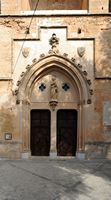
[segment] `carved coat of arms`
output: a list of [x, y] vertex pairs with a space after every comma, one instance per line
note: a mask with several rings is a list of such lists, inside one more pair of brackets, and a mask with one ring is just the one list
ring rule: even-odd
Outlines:
[[26, 59], [28, 57], [29, 53], [29, 49], [30, 48], [26, 47], [24, 49], [23, 47], [22, 54]]
[[83, 57], [83, 56], [85, 53], [85, 47], [78, 47], [77, 50], [78, 55], [81, 57]]

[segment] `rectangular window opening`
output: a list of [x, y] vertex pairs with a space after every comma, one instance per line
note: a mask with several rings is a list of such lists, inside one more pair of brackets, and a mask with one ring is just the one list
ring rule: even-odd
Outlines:
[[111, 0], [109, 0], [109, 12], [111, 12]]
[[59, 11], [58, 12], [62, 10], [64, 14], [64, 11], [67, 11], [66, 15], [70, 11], [87, 11], [88, 9], [88, 1], [90, 0], [49, 0], [51, 1], [47, 0], [22, 0], [22, 11], [34, 11], [35, 9], [35, 15], [36, 13], [37, 12], [44, 11], [48, 12], [53, 11], [51, 12], [55, 11]]

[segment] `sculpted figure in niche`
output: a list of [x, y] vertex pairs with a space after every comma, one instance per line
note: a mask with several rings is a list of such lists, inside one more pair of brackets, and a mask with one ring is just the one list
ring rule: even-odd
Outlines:
[[58, 99], [58, 87], [56, 82], [56, 78], [54, 77], [53, 76], [52, 81], [50, 87], [50, 100], [53, 101], [57, 101]]
[[57, 53], [59, 53], [57, 46], [59, 43], [59, 39], [57, 38], [55, 33], [53, 33], [51, 39], [50, 37], [49, 43], [51, 46], [51, 51], [56, 54]]

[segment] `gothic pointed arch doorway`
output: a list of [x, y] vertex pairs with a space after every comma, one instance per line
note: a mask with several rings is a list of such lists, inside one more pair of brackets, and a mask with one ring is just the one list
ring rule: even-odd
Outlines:
[[[49, 151], [48, 155], [64, 156], [64, 154], [58, 146], [60, 146], [60, 140], [59, 138], [63, 136], [71, 138], [69, 143], [73, 142], [70, 146], [72, 150], [68, 152], [66, 150], [65, 156], [73, 156], [77, 155], [77, 153], [85, 150], [86, 119], [87, 112], [91, 102], [89, 88], [87, 80], [84, 76], [81, 70], [69, 59], [62, 56], [52, 54], [54, 55], [49, 55], [44, 57], [38, 61], [33, 64], [27, 71], [24, 76], [19, 86], [17, 96], [17, 102], [19, 102], [18, 107], [18, 111], [19, 117], [21, 122], [20, 131], [22, 138], [22, 155], [33, 155], [33, 149], [31, 145], [32, 134], [31, 130], [32, 124], [32, 116], [29, 114], [35, 110], [41, 112], [41, 111], [49, 110], [50, 114], [49, 132], [50, 132], [49, 141], [50, 139], [49, 146]], [[58, 130], [60, 127], [60, 122], [62, 119], [63, 111], [66, 116], [64, 123], [65, 125], [69, 121], [70, 126], [66, 128], [68, 135], [62, 131], [62, 136], [58, 135]], [[52, 81], [56, 81], [57, 91], [57, 95], [52, 97], [50, 93]], [[65, 130], [65, 127], [62, 127], [62, 130]], [[40, 148], [42, 148], [42, 141]], [[73, 138], [75, 133], [75, 139]], [[66, 117], [69, 115], [69, 118]], [[62, 145], [62, 149], [64, 148]], [[37, 155], [38, 153], [34, 154]], [[65, 145], [68, 146], [68, 144]]]

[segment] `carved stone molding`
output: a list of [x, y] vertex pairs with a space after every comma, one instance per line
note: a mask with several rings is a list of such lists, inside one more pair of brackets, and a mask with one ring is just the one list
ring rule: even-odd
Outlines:
[[87, 104], [91, 104], [92, 103], [91, 99], [88, 99], [87, 102]]
[[89, 74], [85, 71], [83, 71], [83, 74], [86, 76]]
[[18, 80], [16, 85], [19, 86], [21, 82], [22, 81]]
[[25, 105], [30, 105], [30, 103], [29, 99], [24, 99], [23, 101], [22, 99], [22, 104]]
[[27, 70], [30, 69], [31, 65], [28, 64], [26, 67]]
[[45, 56], [45, 54], [40, 54], [40, 59], [44, 58]]
[[24, 72], [22, 72], [20, 76], [23, 77], [24, 76]]
[[50, 101], [49, 104], [53, 111], [54, 111], [58, 103], [57, 101]]
[[20, 90], [16, 89], [15, 88], [14, 95], [17, 95], [19, 91]]
[[89, 91], [92, 96], [93, 94], [93, 90], [91, 88]]
[[[26, 72], [22, 72], [18, 81], [17, 82], [16, 86], [17, 84], [17, 86], [15, 94], [16, 96], [18, 93], [19, 87], [20, 87], [22, 83], [24, 78], [34, 65], [35, 64], [36, 64], [43, 61], [44, 60], [52, 57], [53, 56], [57, 57], [58, 61], [59, 59], [63, 59], [67, 61], [68, 62], [72, 63], [72, 64], [79, 72], [83, 78], [86, 84], [88, 89], [89, 95], [87, 103], [89, 104], [89, 99], [93, 98], [91, 96], [93, 95], [93, 91], [91, 87], [91, 83], [92, 84], [90, 79], [89, 79], [87, 71], [84, 71], [82, 70], [83, 66], [79, 63], [77, 62], [76, 58], [72, 57], [74, 58], [70, 58], [69, 59], [68, 54], [65, 53], [61, 55], [60, 53], [58, 54], [52, 53], [52, 51], [51, 49], [51, 54], [48, 53], [46, 56], [43, 52], [40, 56], [40, 59], [37, 60], [35, 57], [33, 61], [32, 60], [32, 65], [29, 65], [29, 63], [26, 67]], [[54, 47], [55, 46], [56, 46], [58, 44], [58, 40], [55, 39]], [[53, 49], [53, 41], [51, 40], [52, 47]], [[56, 45], [55, 44], [56, 42]]]
[[73, 56], [71, 59], [71, 61], [75, 63], [75, 59], [76, 60]]
[[67, 55], [69, 54], [65, 53], [62, 55], [66, 58], [69, 56]]
[[20, 100], [18, 98], [16, 101], [16, 104], [20, 104]]
[[35, 58], [31, 61], [34, 63], [38, 62], [37, 61], [37, 59]]
[[90, 86], [92, 84], [90, 79], [88, 79], [87, 82]]

